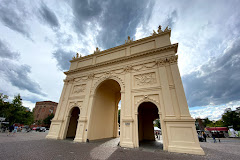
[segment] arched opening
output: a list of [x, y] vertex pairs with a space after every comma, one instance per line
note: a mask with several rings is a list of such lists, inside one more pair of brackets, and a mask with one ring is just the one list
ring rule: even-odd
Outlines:
[[106, 138], [119, 137], [119, 133], [118, 114], [118, 105], [121, 98], [121, 94], [120, 91], [121, 89], [119, 84], [116, 80], [109, 79], [102, 82], [95, 91], [94, 100], [91, 113], [91, 119], [90, 123], [88, 137], [86, 137], [90, 140], [94, 140]]
[[163, 148], [162, 141], [160, 121], [157, 107], [154, 103], [150, 102], [144, 102], [140, 104], [138, 108], [138, 132], [139, 146], [148, 146], [157, 147], [162, 149]]
[[74, 107], [71, 112], [71, 116], [69, 122], [67, 133], [66, 138], [70, 138], [74, 139], [76, 134], [77, 127], [79, 115], [80, 113], [80, 109], [78, 107]]

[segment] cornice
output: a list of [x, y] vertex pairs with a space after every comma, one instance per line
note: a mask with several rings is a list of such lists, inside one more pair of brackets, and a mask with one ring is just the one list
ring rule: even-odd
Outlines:
[[171, 30], [169, 30], [156, 34], [154, 34], [148, 37], [143, 38], [138, 40], [132, 41], [130, 43], [126, 43], [119, 46], [118, 46], [108, 49], [102, 51], [87, 55], [83, 57], [76, 58], [72, 60], [70, 60], [70, 62], [81, 61], [82, 61], [91, 57], [98, 55], [100, 55], [105, 53], [110, 52], [121, 49], [122, 48], [135, 44], [137, 44], [137, 43], [152, 39], [158, 37], [159, 37], [163, 35], [167, 34], [171, 35]]
[[174, 50], [176, 54], [177, 53], [178, 43], [174, 44], [173, 44], [158, 48], [157, 48], [142, 52], [128, 56], [123, 57], [108, 61], [96, 64], [83, 67], [72, 70], [65, 72], [63, 73], [67, 75], [74, 73], [84, 70], [86, 70], [96, 68], [102, 66], [108, 65], [114, 63], [118, 63], [124, 61], [126, 61], [130, 59], [143, 56], [148, 55], [148, 56], [156, 54], [156, 53], [165, 51]]

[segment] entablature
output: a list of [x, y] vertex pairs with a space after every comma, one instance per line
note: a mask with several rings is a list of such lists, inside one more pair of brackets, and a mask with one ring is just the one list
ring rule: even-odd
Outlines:
[[[115, 59], [100, 63], [96, 64], [93, 64], [82, 67], [80, 67], [76, 69], [70, 70], [66, 72], [63, 72], [67, 75], [73, 74], [74, 73], [83, 71], [90, 70], [104, 66], [112, 64], [117, 64], [122, 62], [131, 60], [135, 58], [140, 58], [144, 56], [153, 56], [151, 55], [162, 53], [160, 52], [174, 51], [174, 53], [177, 53], [178, 43], [174, 44], [173, 44], [166, 46], [154, 49], [149, 50], [135, 54], [119, 58]], [[166, 60], [166, 56], [163, 60], [164, 61]]]

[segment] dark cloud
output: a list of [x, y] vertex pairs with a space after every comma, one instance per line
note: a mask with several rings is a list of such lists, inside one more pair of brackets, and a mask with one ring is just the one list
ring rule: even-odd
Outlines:
[[20, 65], [9, 60], [9, 61], [4, 60], [0, 60], [0, 72], [6, 79], [9, 82], [14, 86], [22, 90], [26, 90], [30, 92], [46, 96], [45, 94], [41, 92], [41, 89], [38, 83], [33, 81], [29, 76], [28, 74], [31, 72], [30, 67], [31, 66], [25, 65]]
[[8, 46], [7, 45], [7, 44], [2, 41], [1, 40], [0, 38], [0, 56], [1, 58], [14, 59], [18, 59], [20, 55], [19, 54], [19, 53], [14, 52], [10, 51]]
[[30, 39], [31, 39], [30, 35], [29, 28], [26, 23], [26, 13], [24, 10], [24, 8], [19, 8], [20, 6], [16, 3], [18, 2], [8, 1], [1, 1], [0, 6], [0, 20], [4, 25], [13, 30], [25, 36]]
[[88, 26], [88, 23], [93, 23], [90, 25], [94, 25], [94, 22], [99, 19], [101, 14], [103, 10], [102, 6], [104, 3], [105, 2], [94, 0], [80, 0], [82, 1], [77, 0], [73, 0], [72, 3], [73, 13], [75, 18], [74, 23], [76, 29], [79, 34], [85, 35], [85, 32]]
[[240, 37], [228, 48], [222, 56], [215, 58], [211, 59], [208, 64], [201, 66], [199, 70], [193, 72], [187, 75], [183, 76], [183, 82], [189, 106], [191, 107], [198, 106], [202, 106], [212, 104], [218, 105], [228, 103], [228, 102], [240, 100], [240, 85], [239, 81], [240, 77]]
[[47, 99], [44, 99], [38, 96], [27, 94], [29, 95], [23, 96], [21, 96], [24, 101], [31, 101], [29, 102], [35, 103], [39, 101], [43, 101]]
[[66, 51], [62, 49], [60, 49], [56, 50], [53, 54], [53, 57], [57, 60], [57, 64], [60, 70], [64, 71], [69, 70], [70, 64], [69, 60], [70, 61], [72, 58], [74, 54], [75, 56], [75, 53], [71, 51]]
[[[148, 22], [151, 16], [153, 6], [153, 2], [147, 2], [143, 0], [139, 1], [130, 1], [126, 0], [120, 1], [106, 1], [102, 2], [95, 0], [83, 0], [79, 1], [77, 0], [73, 0], [71, 5], [73, 10], [74, 20], [74, 25], [76, 33], [78, 34], [79, 40], [84, 46], [89, 46], [88, 41], [85, 40], [87, 30], [96, 29], [97, 25], [101, 28], [99, 32], [96, 36], [96, 41], [100, 48], [107, 49], [124, 43], [128, 36], [135, 37], [136, 29], [141, 21]], [[60, 70], [68, 70], [70, 66], [69, 61], [75, 53], [68, 51], [63, 50], [61, 46], [56, 46], [60, 48], [53, 53], [53, 57], [57, 60], [57, 64]], [[69, 45], [72, 41], [72, 36], [64, 36], [59, 32], [56, 33], [58, 40], [58, 45]], [[89, 50], [81, 48], [79, 54], [85, 55], [89, 54]]]
[[153, 1], [149, 2], [144, 0], [138, 1], [130, 1], [127, 0], [123, 1], [112, 1], [108, 3], [102, 17], [102, 21], [100, 23], [102, 27], [102, 29], [99, 34], [97, 38], [99, 44], [104, 48], [110, 48], [116, 46], [120, 44], [124, 44], [125, 40], [127, 36], [134, 37], [138, 25], [145, 17], [149, 18], [149, 13], [151, 13], [153, 8]]
[[97, 42], [101, 47], [105, 49], [113, 47], [120, 44], [124, 43], [128, 36], [134, 37], [138, 24], [143, 20], [150, 17], [154, 3], [153, 1], [148, 2], [144, 0], [136, 1], [122, 0], [124, 1], [107, 1], [103, 2], [90, 0], [91, 1], [85, 0], [82, 1], [74, 0], [72, 5], [75, 18], [74, 22], [77, 32], [84, 35], [86, 31], [87, 26], [93, 27], [99, 25], [101, 29], [97, 37]]
[[58, 19], [54, 12], [49, 9], [48, 6], [46, 6], [42, 1], [41, 8], [39, 9], [39, 13], [42, 20], [54, 29], [59, 28], [60, 26]]

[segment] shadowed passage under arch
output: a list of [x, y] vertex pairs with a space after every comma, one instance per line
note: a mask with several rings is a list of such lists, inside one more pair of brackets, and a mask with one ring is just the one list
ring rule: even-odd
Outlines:
[[159, 118], [158, 109], [156, 105], [154, 103], [150, 102], [144, 102], [140, 104], [138, 108], [138, 130], [139, 142], [146, 140], [150, 140], [153, 141], [155, 140], [154, 131], [154, 127], [153, 122], [154, 120]]
[[121, 94], [120, 92], [121, 88], [118, 82], [112, 79], [108, 79], [100, 83], [95, 92], [94, 98], [94, 102], [92, 107], [90, 123], [88, 138], [89, 140], [93, 140], [107, 138], [118, 137], [118, 125], [118, 104], [121, 98]]
[[66, 138], [73, 138], [74, 140], [76, 133], [77, 127], [79, 115], [80, 113], [80, 109], [78, 107], [74, 107], [71, 112], [71, 116], [68, 127]]

